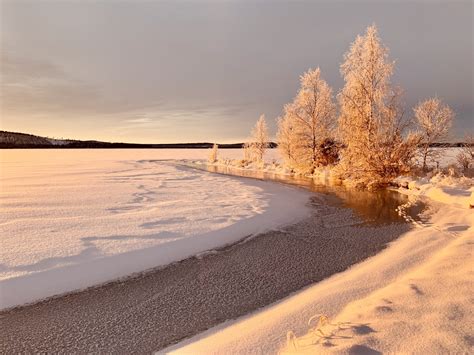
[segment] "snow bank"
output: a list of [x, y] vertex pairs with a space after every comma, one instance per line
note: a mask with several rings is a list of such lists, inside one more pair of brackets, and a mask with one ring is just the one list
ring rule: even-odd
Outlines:
[[462, 176], [460, 177], [446, 176], [442, 174], [438, 174], [430, 178], [424, 178], [416, 179], [409, 177], [399, 177], [396, 181], [397, 184], [402, 187], [398, 191], [405, 194], [416, 196], [424, 196], [428, 197], [432, 200], [455, 206], [466, 208], [470, 208], [474, 207], [474, 179]]
[[452, 235], [447, 245], [385, 287], [375, 291], [366, 297], [350, 303], [328, 324], [319, 327], [320, 331], [316, 333], [314, 328], [305, 335], [288, 344], [281, 353], [353, 353], [357, 351], [368, 353], [375, 351], [382, 353], [401, 353], [436, 354], [447, 353], [466, 354], [472, 352], [472, 320], [474, 315], [471, 300], [473, 286], [472, 273], [472, 244], [474, 240], [471, 228], [474, 222], [473, 215], [465, 213], [463, 217], [445, 220], [444, 232]]
[[[434, 204], [436, 210], [426, 225], [418, 222], [417, 228], [407, 233], [382, 252], [342, 273], [331, 277], [277, 303], [240, 319], [221, 325], [162, 351], [179, 354], [285, 353], [375, 353], [379, 351], [390, 353], [440, 353], [445, 352], [468, 353], [472, 345], [471, 325], [472, 311], [470, 301], [472, 290], [472, 252], [474, 215], [472, 210], [451, 205], [438, 205]], [[329, 323], [316, 328], [317, 318], [321, 315], [328, 315]]]
[[12, 151], [1, 152], [2, 169], [0, 198], [2, 202], [0, 220], [2, 233], [0, 272], [0, 307], [5, 308], [97, 284], [175, 261], [233, 242], [250, 235], [293, 222], [306, 216], [309, 211], [306, 203], [310, 193], [303, 190], [269, 182], [223, 176], [184, 167], [174, 162], [159, 160], [165, 158], [201, 158], [208, 150], [180, 151], [150, 150], [56, 150]]

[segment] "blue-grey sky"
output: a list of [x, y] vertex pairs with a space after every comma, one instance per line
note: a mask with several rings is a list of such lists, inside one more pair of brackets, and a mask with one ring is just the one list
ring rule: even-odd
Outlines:
[[382, 41], [390, 48], [390, 57], [397, 61], [393, 81], [404, 89], [407, 114], [412, 114], [412, 108], [419, 100], [436, 95], [450, 105], [458, 115], [453, 134], [460, 136], [468, 129], [473, 130], [473, 6], [471, 1], [223, 1], [27, 1], [1, 1], [1, 61], [2, 129], [59, 137], [135, 142], [242, 141], [260, 114], [265, 113], [273, 135], [276, 129], [275, 119], [281, 112], [283, 105], [292, 99], [299, 85], [299, 76], [310, 67], [319, 67], [336, 94], [343, 84], [339, 71], [343, 56], [352, 41], [372, 23], [377, 24]]

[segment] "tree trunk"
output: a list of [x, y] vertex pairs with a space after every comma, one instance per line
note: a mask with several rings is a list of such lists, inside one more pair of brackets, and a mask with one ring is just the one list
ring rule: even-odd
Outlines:
[[423, 155], [423, 164], [422, 169], [425, 173], [427, 170], [427, 165], [426, 163], [427, 159], [428, 151], [427, 147], [425, 147]]

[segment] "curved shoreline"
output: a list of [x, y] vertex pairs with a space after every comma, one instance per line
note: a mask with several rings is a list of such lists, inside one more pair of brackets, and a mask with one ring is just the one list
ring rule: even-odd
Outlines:
[[[325, 354], [356, 353], [405, 353], [418, 352], [441, 353], [448, 349], [455, 349], [457, 353], [468, 353], [472, 347], [471, 274], [469, 267], [472, 254], [473, 235], [472, 228], [474, 215], [468, 210], [429, 201], [428, 212], [417, 226], [392, 243], [384, 250], [345, 271], [303, 289], [279, 301], [250, 314], [217, 326], [158, 352], [177, 354], [214, 353], [218, 354], [237, 353]], [[321, 326], [321, 334], [315, 328], [319, 314], [329, 318], [329, 322]], [[400, 343], [400, 334], [406, 334], [405, 342]]]
[[300, 222], [277, 231], [269, 231], [249, 240], [245, 243], [240, 242], [218, 249], [214, 252], [189, 258], [182, 261], [123, 280], [113, 282], [88, 290], [59, 297], [36, 304], [1, 312], [2, 328], [0, 343], [2, 352], [49, 352], [53, 351], [78, 352], [150, 352], [158, 350], [210, 328], [227, 320], [242, 316], [281, 299], [302, 288], [324, 279], [376, 254], [390, 242], [410, 229], [409, 224], [365, 225], [347, 208], [329, 205], [324, 197], [316, 195], [312, 200], [312, 216]]

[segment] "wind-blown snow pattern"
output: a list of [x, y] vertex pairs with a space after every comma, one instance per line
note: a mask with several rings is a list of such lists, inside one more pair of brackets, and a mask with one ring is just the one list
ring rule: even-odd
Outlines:
[[250, 235], [293, 222], [308, 215], [306, 203], [310, 193], [303, 190], [269, 182], [230, 177], [192, 169], [162, 158], [200, 158], [207, 155], [207, 151], [99, 151], [46, 150], [42, 151], [2, 151], [1, 202], [0, 227], [1, 231], [0, 291], [1, 309], [101, 283], [150, 268], [167, 264], [238, 240]]

